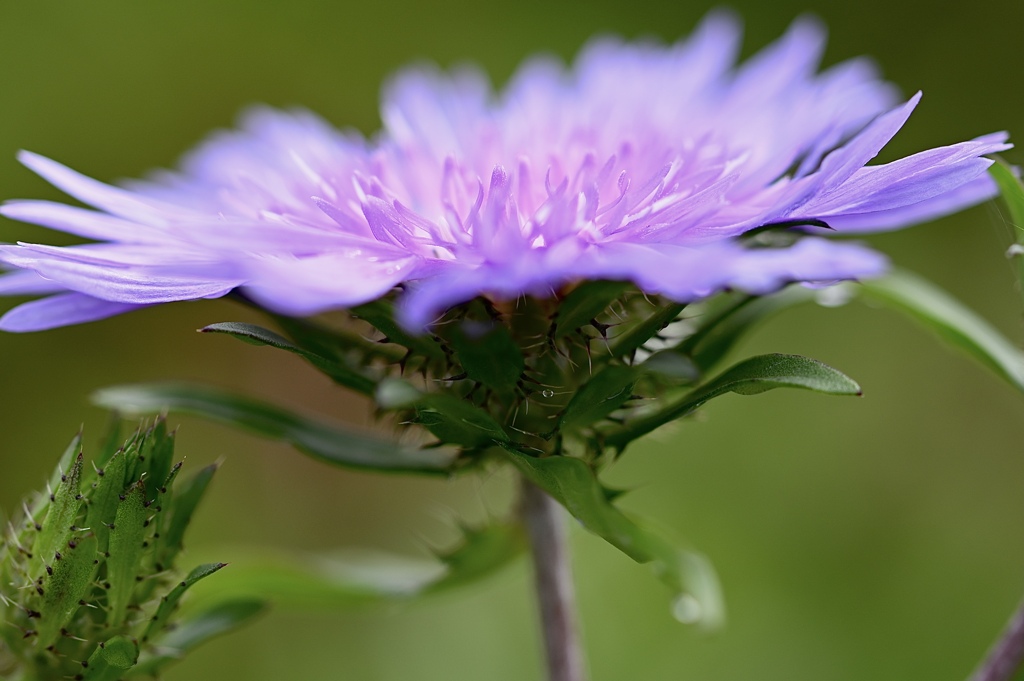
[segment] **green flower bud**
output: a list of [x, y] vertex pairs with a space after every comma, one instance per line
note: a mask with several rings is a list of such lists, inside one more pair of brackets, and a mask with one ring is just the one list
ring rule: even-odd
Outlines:
[[[73, 439], [47, 489], [26, 499], [19, 518], [8, 524], [0, 540], [0, 678], [22, 681], [73, 679], [114, 681], [143, 673], [154, 674], [184, 651], [169, 650], [165, 637], [173, 627], [189, 626], [174, 620], [179, 599], [192, 584], [220, 569], [224, 564], [201, 565], [185, 576], [174, 569], [185, 530], [214, 472], [214, 465], [174, 486], [181, 463], [174, 464], [174, 436], [162, 419], [133, 433], [120, 448], [115, 436], [89, 467], [81, 450], [81, 435]], [[259, 607], [246, 609], [252, 615]]]

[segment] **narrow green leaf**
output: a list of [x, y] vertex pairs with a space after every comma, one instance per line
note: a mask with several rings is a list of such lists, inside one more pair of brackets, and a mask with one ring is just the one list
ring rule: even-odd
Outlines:
[[507, 445], [504, 450], [512, 463], [522, 475], [544, 490], [565, 507], [586, 529], [599, 536], [639, 563], [650, 564], [656, 577], [671, 589], [673, 596], [673, 614], [682, 621], [711, 629], [721, 625], [724, 619], [724, 610], [718, 581], [706, 558], [699, 554], [681, 548], [650, 529], [626, 516], [612, 504], [591, 467], [581, 460], [562, 456], [537, 458], [526, 455]]
[[1003, 198], [1009, 210], [1011, 219], [1016, 227], [1017, 242], [1024, 242], [1024, 184], [1008, 164], [998, 158], [995, 163], [991, 166], [989, 171], [999, 187]]
[[97, 544], [94, 536], [75, 536], [55, 554], [51, 567], [43, 584], [42, 605], [38, 608], [41, 614], [38, 627], [40, 647], [45, 648], [56, 642], [80, 606], [82, 600], [92, 585], [96, 570]]
[[508, 436], [497, 422], [484, 410], [454, 396], [445, 394], [433, 394], [423, 397], [417, 408], [417, 420], [443, 443], [472, 448], [487, 446], [497, 441], [508, 441]]
[[119, 501], [119, 497], [125, 490], [125, 480], [126, 456], [123, 451], [119, 451], [108, 461], [105, 467], [99, 470], [96, 488], [91, 496], [86, 519], [86, 526], [90, 528], [97, 538], [99, 550], [103, 552], [108, 551], [109, 525], [114, 523]]
[[863, 282], [856, 287], [864, 297], [905, 313], [937, 334], [957, 349], [966, 352], [1018, 390], [1024, 391], [1024, 353], [981, 317], [932, 283], [907, 271], [894, 271], [888, 276]]
[[291, 317], [272, 313], [267, 313], [296, 344], [304, 349], [327, 358], [338, 359], [353, 354], [365, 359], [380, 358], [390, 363], [399, 361], [403, 354], [402, 349], [388, 344], [374, 342], [350, 332], [321, 325], [308, 319]]
[[197, 566], [192, 570], [186, 578], [177, 584], [167, 595], [163, 596], [155, 614], [150, 619], [141, 640], [145, 643], [167, 625], [181, 598], [188, 589], [201, 580], [215, 573], [227, 565], [224, 563], [210, 563]]
[[1014, 229], [1015, 244], [1008, 250], [1008, 255], [1015, 258], [1017, 262], [1019, 283], [1024, 293], [1024, 185], [1009, 165], [997, 158], [995, 163], [990, 167], [989, 172], [999, 186], [1003, 200], [1007, 206]]
[[82, 505], [80, 490], [83, 464], [83, 454], [79, 453], [70, 469], [60, 476], [60, 481], [50, 498], [48, 511], [42, 523], [42, 529], [37, 533], [32, 553], [49, 566], [57, 551], [63, 548], [70, 539]]
[[418, 422], [426, 428], [443, 443], [470, 448], [488, 446], [497, 441], [504, 441], [509, 439], [502, 427], [483, 409], [458, 396], [445, 393], [429, 393], [421, 391], [402, 379], [388, 379], [379, 385], [374, 399], [383, 410], [415, 409]]
[[72, 440], [65, 449], [51, 477], [49, 485], [51, 489], [57, 489], [62, 482], [62, 478], [67, 472], [71, 470], [77, 457], [82, 453], [82, 432], [80, 431]]
[[109, 547], [109, 556], [106, 561], [110, 612], [109, 621], [115, 625], [119, 625], [124, 621], [139, 572], [147, 534], [148, 512], [145, 506], [146, 496], [146, 488], [144, 482], [140, 481], [132, 485], [119, 503], [115, 517], [114, 527], [110, 528]]
[[573, 395], [561, 416], [559, 426], [566, 429], [574, 430], [588, 427], [612, 413], [631, 397], [639, 376], [639, 371], [632, 367], [620, 365], [609, 365], [600, 370]]
[[160, 535], [160, 544], [156, 556], [159, 568], [168, 569], [173, 566], [175, 557], [182, 550], [184, 535], [196, 509], [218, 468], [216, 464], [211, 464], [185, 480], [173, 492], [173, 501], [157, 517], [158, 528]]
[[80, 678], [84, 681], [118, 681], [137, 663], [139, 656], [139, 647], [135, 640], [127, 636], [122, 635], [114, 637], [99, 645], [89, 658], [88, 664]]
[[513, 339], [509, 330], [505, 325], [491, 322], [467, 321], [459, 322], [451, 329], [449, 339], [454, 350], [456, 358], [470, 380], [480, 383], [500, 393], [507, 394], [513, 392], [525, 368], [525, 361], [522, 352]]
[[752, 357], [733, 366], [714, 379], [676, 400], [664, 405], [650, 413], [627, 422], [624, 426], [606, 434], [605, 444], [620, 450], [637, 438], [669, 422], [691, 413], [710, 399], [729, 392], [751, 395], [782, 387], [807, 389], [827, 394], [840, 395], [860, 395], [861, 390], [858, 384], [837, 370], [815, 360], [797, 355], [770, 354]]
[[450, 549], [439, 552], [434, 560], [376, 552], [308, 553], [254, 549], [232, 555], [230, 578], [196, 586], [185, 608], [190, 612], [225, 600], [265, 598], [275, 606], [296, 609], [330, 609], [406, 601], [473, 583], [503, 568], [525, 551], [525, 539], [521, 526], [511, 522], [496, 522], [478, 529], [463, 527], [461, 540]]
[[610, 343], [610, 353], [612, 357], [627, 359], [632, 357], [635, 352], [669, 324], [678, 318], [685, 308], [686, 304], [666, 303], [640, 322], [630, 326], [613, 338]]
[[102, 389], [94, 394], [93, 399], [97, 404], [131, 414], [154, 414], [170, 409], [216, 420], [269, 438], [288, 442], [304, 453], [325, 462], [341, 466], [392, 472], [412, 472], [444, 475], [453, 458], [452, 452], [437, 450], [415, 450], [337, 425], [323, 423], [277, 407], [208, 387], [176, 383], [119, 386]]
[[241, 627], [266, 610], [266, 602], [255, 599], [222, 602], [179, 623], [164, 636], [154, 641], [155, 647], [144, 651], [138, 663], [129, 673], [130, 677], [154, 675], [167, 665], [181, 659], [189, 651], [217, 636], [228, 633]]
[[253, 345], [274, 347], [300, 356], [339, 385], [343, 385], [363, 394], [372, 394], [376, 384], [374, 380], [341, 363], [300, 347], [275, 332], [253, 324], [233, 322], [211, 324], [199, 330], [204, 333], [223, 333]]
[[392, 302], [383, 299], [379, 299], [351, 309], [351, 313], [358, 318], [363, 319], [383, 334], [388, 341], [402, 346], [423, 357], [430, 361], [441, 361], [445, 359], [444, 352], [436, 340], [430, 336], [409, 334], [396, 323]]
[[774, 294], [762, 297], [744, 296], [735, 299], [723, 309], [709, 312], [705, 318], [699, 320], [697, 331], [681, 343], [675, 351], [691, 357], [696, 365], [704, 372], [713, 369], [738, 342], [759, 323], [778, 312], [815, 299], [816, 292], [804, 286], [792, 285]]
[[581, 284], [568, 293], [559, 305], [554, 328], [554, 338], [559, 339], [588, 324], [606, 310], [610, 304], [624, 294], [630, 287], [629, 282], [611, 281], [589, 281]]
[[521, 525], [517, 522], [496, 523], [479, 528], [464, 527], [462, 541], [455, 547], [437, 554], [446, 569], [443, 576], [421, 589], [421, 594], [434, 593], [461, 587], [485, 578], [504, 567], [524, 553], [526, 548], [526, 539]]
[[146, 433], [144, 444], [141, 455], [145, 463], [146, 479], [150, 485], [149, 501], [155, 500], [160, 488], [172, 470], [174, 451], [174, 434], [168, 432], [165, 419], [159, 418], [151, 430]]

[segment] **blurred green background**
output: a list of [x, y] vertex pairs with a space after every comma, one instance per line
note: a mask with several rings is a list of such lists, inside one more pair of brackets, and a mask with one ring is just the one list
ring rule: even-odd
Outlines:
[[[723, 633], [702, 635], [671, 620], [665, 591], [642, 568], [581, 531], [573, 535], [584, 631], [594, 680], [963, 680], [1024, 592], [1024, 399], [899, 316], [857, 304], [841, 309], [797, 309], [764, 326], [740, 351], [805, 353], [846, 371], [866, 388], [863, 399], [840, 399], [798, 392], [718, 399], [703, 415], [638, 446], [605, 476], [611, 485], [636, 489], [622, 501], [626, 508], [652, 516], [711, 557], [725, 585], [730, 621]], [[112, 180], [168, 165], [211, 129], [229, 125], [240, 108], [255, 102], [310, 107], [338, 125], [376, 130], [378, 84], [407, 61], [478, 62], [500, 83], [526, 55], [545, 50], [568, 58], [594, 33], [679, 39], [713, 5], [708, 3], [532, 0], [504, 3], [381, 0], [377, 2], [179, 0], [175, 2], [0, 0], [0, 198], [62, 198], [13, 160], [19, 147], [46, 154], [100, 179]], [[67, 441], [84, 421], [89, 442], [99, 441], [105, 414], [87, 404], [90, 391], [112, 383], [173, 378], [199, 379], [331, 416], [367, 423], [368, 413], [292, 357], [193, 332], [207, 323], [253, 318], [233, 303], [215, 301], [167, 306], [81, 327], [28, 335], [0, 335], [0, 507], [10, 510], [22, 493], [40, 484]], [[243, 632], [210, 645], [176, 668], [167, 679], [525, 680], [539, 678], [539, 650], [525, 564], [518, 564], [488, 582], [419, 605], [343, 612], [275, 612]], [[507, 508], [509, 481], [499, 476], [442, 483], [350, 473], [312, 463], [293, 451], [193, 419], [171, 417], [182, 425], [179, 448], [193, 468], [220, 457], [226, 462], [193, 531], [193, 557], [230, 559], [236, 545], [313, 548], [366, 546], [422, 555], [426, 546], [451, 540], [455, 518], [481, 519]], [[732, 5], [747, 21], [747, 54], [775, 38], [801, 12], [817, 13], [831, 28], [826, 63], [868, 53], [907, 94], [924, 89], [924, 103], [886, 152], [887, 158], [1001, 129], [1024, 132], [1024, 3], [1014, 0], [969, 3], [875, 0], [852, 3], [743, 0]], [[898, 263], [931, 277], [985, 315], [1016, 341], [1024, 337], [1020, 300], [1004, 253], [1012, 231], [994, 203], [928, 226], [870, 239]], [[0, 240], [58, 241], [47, 231], [2, 220]]]

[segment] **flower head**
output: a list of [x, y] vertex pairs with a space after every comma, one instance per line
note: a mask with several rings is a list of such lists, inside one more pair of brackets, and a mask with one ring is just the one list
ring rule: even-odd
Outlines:
[[[713, 14], [688, 39], [668, 47], [603, 40], [590, 44], [569, 69], [548, 58], [531, 61], [497, 94], [477, 71], [410, 70], [397, 75], [383, 94], [383, 131], [372, 139], [334, 129], [308, 112], [258, 109], [245, 114], [238, 131], [218, 133], [186, 158], [180, 169], [117, 188], [95, 181], [43, 157], [23, 152], [21, 162], [93, 210], [44, 201], [9, 201], [1, 214], [92, 239], [98, 243], [59, 248], [36, 244], [0, 245], [0, 261], [17, 270], [0, 277], [0, 293], [47, 295], [9, 311], [0, 327], [20, 332], [98, 319], [155, 303], [221, 296], [237, 288], [268, 309], [290, 315], [306, 315], [374, 300], [405, 283], [399, 312], [406, 326], [421, 329], [447, 308], [482, 294], [497, 300], [548, 294], [584, 279], [629, 280], [646, 292], [688, 302], [730, 287], [763, 294], [792, 281], [816, 282], [878, 275], [886, 268], [883, 257], [864, 247], [807, 234], [827, 225], [840, 234], [903, 227], [980, 202], [995, 193], [983, 155], [1007, 149], [1005, 134], [995, 134], [874, 166], [866, 165], [905, 123], [920, 97], [901, 103], [864, 59], [816, 71], [825, 36], [816, 23], [798, 20], [782, 38], [739, 66], [734, 66], [740, 32], [733, 18]], [[783, 247], [752, 247], [741, 235], [772, 225], [800, 227], [802, 237]]]

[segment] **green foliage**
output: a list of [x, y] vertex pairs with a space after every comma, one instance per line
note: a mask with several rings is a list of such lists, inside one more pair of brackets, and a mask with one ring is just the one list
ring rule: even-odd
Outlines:
[[560, 303], [555, 317], [552, 336], [557, 340], [563, 338], [581, 327], [591, 324], [592, 320], [603, 314], [612, 302], [620, 298], [630, 287], [630, 283], [615, 281], [590, 281], [580, 284], [568, 293]]
[[710, 309], [696, 332], [681, 342], [673, 351], [684, 356], [690, 357], [696, 366], [705, 371], [712, 369], [734, 348], [743, 337], [762, 321], [795, 305], [814, 300], [817, 292], [798, 285], [788, 287], [772, 295], [759, 297], [751, 296], [724, 296]]
[[313, 609], [366, 606], [379, 604], [411, 602], [425, 596], [472, 584], [491, 575], [522, 555], [526, 543], [519, 523], [496, 521], [481, 528], [462, 528], [462, 538], [451, 547], [437, 552], [434, 561], [382, 553], [328, 552], [308, 553], [255, 548], [241, 553], [232, 561], [232, 576], [196, 593], [195, 601], [205, 608], [225, 602], [261, 598], [281, 607]]
[[507, 445], [504, 449], [509, 460], [523, 476], [544, 490], [565, 507], [587, 529], [605, 540], [639, 563], [649, 563], [658, 579], [673, 591], [673, 615], [687, 623], [696, 623], [705, 628], [719, 627], [724, 620], [724, 610], [718, 580], [705, 557], [682, 548], [624, 514], [609, 501], [609, 493], [599, 482], [592, 468], [579, 459], [563, 456], [538, 458], [527, 455]]
[[219, 333], [226, 334], [254, 345], [275, 347], [300, 356], [339, 385], [350, 388], [362, 394], [372, 394], [376, 384], [374, 378], [341, 362], [324, 356], [313, 351], [301, 348], [279, 334], [256, 325], [236, 322], [225, 322], [209, 325], [199, 330], [205, 333]]
[[408, 472], [441, 474], [452, 459], [450, 453], [436, 450], [418, 450], [357, 432], [339, 425], [331, 425], [264, 403], [207, 387], [176, 383], [116, 386], [103, 389], [94, 394], [93, 399], [98, 404], [128, 414], [158, 414], [168, 410], [195, 414], [289, 443], [310, 456], [338, 465], [392, 472]]
[[1018, 273], [1019, 283], [1024, 293], [1024, 186], [1015, 170], [1001, 160], [997, 160], [990, 168], [990, 173], [1000, 188], [1002, 198], [1009, 212], [1009, 216], [1014, 228], [1014, 234], [1015, 242], [1007, 254], [1016, 259], [1018, 266]]
[[622, 427], [606, 432], [604, 444], [621, 451], [631, 442], [661, 426], [691, 413], [711, 399], [729, 392], [745, 395], [752, 395], [778, 388], [799, 388], [832, 395], [861, 395], [861, 390], [858, 384], [837, 370], [816, 360], [796, 355], [771, 354], [753, 357], [738, 363], [710, 381], [674, 400], [665, 402], [627, 422]]
[[395, 344], [407, 349], [411, 356], [422, 358], [427, 364], [445, 361], [445, 354], [442, 347], [435, 338], [429, 336], [409, 334], [395, 320], [393, 304], [389, 300], [381, 299], [353, 308], [352, 313], [356, 318], [364, 320], [385, 336], [381, 342]]
[[492, 321], [485, 322], [466, 320], [455, 325], [448, 338], [454, 351], [455, 359], [461, 367], [467, 378], [502, 394], [512, 393], [516, 387], [525, 367], [523, 353], [516, 343], [507, 327]]
[[559, 420], [559, 427], [572, 430], [587, 427], [601, 420], [622, 406], [630, 397], [639, 377], [639, 371], [632, 367], [612, 364], [605, 367], [599, 371], [578, 390], [574, 394], [568, 403]]
[[123, 635], [118, 635], [98, 645], [96, 649], [90, 657], [82, 675], [83, 681], [116, 681], [126, 674], [138, 662], [139, 650], [138, 644], [133, 638]]
[[95, 460], [107, 463], [85, 468], [78, 435], [54, 477], [59, 483], [53, 492], [36, 494], [24, 503], [24, 516], [10, 525], [0, 541], [0, 658], [14, 661], [13, 678], [28, 681], [71, 679], [112, 681], [140, 674], [139, 656], [160, 657], [145, 670], [152, 675], [179, 656], [166, 656], [168, 638], [190, 620], [178, 617], [176, 607], [183, 594], [196, 582], [223, 566], [201, 566], [181, 580], [175, 568], [186, 526], [213, 472], [208, 468], [176, 490], [174, 484], [181, 464], [172, 465], [174, 436], [160, 420], [153, 426], [136, 431], [115, 452], [101, 451]]
[[196, 614], [183, 617], [178, 623], [161, 638], [158, 645], [144, 649], [140, 655], [137, 666], [131, 669], [131, 676], [152, 676], [158, 673], [160, 669], [182, 658], [191, 650], [216, 637], [233, 631], [246, 624], [266, 610], [266, 602], [261, 599], [238, 599], [219, 603]]
[[905, 314], [937, 334], [954, 348], [968, 354], [1018, 390], [1024, 391], [1024, 353], [981, 317], [932, 283], [909, 272], [897, 270], [885, 277], [865, 282], [856, 288], [862, 296]]
[[459, 446], [470, 449], [485, 448], [496, 442], [507, 441], [509, 437], [500, 425], [484, 409], [448, 393], [424, 393], [402, 379], [390, 379], [381, 383], [377, 390], [376, 401], [382, 410], [414, 410], [416, 421], [436, 436], [441, 443]]

